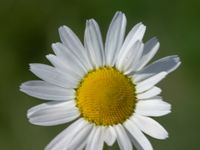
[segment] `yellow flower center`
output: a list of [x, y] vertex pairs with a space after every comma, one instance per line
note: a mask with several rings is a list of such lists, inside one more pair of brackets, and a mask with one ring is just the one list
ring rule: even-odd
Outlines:
[[131, 116], [134, 110], [135, 104], [135, 87], [133, 83], [130, 78], [124, 75], [115, 68], [108, 67], [105, 67], [89, 72], [83, 79], [80, 83], [78, 88], [76, 92], [76, 97], [77, 107], [78, 107], [82, 117], [89, 121], [94, 123], [97, 125], [112, 125], [122, 123]]

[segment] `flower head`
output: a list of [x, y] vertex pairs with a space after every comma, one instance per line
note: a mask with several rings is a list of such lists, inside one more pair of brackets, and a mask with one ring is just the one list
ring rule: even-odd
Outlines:
[[46, 150], [58, 150], [62, 149], [73, 150], [83, 149], [90, 150], [102, 150], [104, 143], [110, 146], [117, 141], [121, 150], [132, 150], [132, 142], [137, 149], [151, 150], [152, 146], [143, 133], [145, 133], [156, 139], [166, 139], [168, 135], [167, 131], [158, 123], [150, 117], [156, 117], [165, 115], [171, 112], [171, 105], [166, 102], [159, 95], [162, 90], [155, 85], [171, 72], [175, 70], [181, 63], [177, 55], [169, 56], [148, 64], [158, 50], [160, 45], [157, 39], [153, 38], [145, 43], [142, 41], [146, 28], [141, 22], [133, 27], [125, 38], [126, 18], [122, 12], [117, 12], [112, 20], [107, 33], [105, 45], [103, 45], [102, 39], [99, 27], [95, 20], [91, 19], [86, 22], [86, 26], [84, 40], [84, 47], [72, 30], [66, 26], [59, 27], [61, 43], [52, 44], [52, 48], [55, 54], [50, 54], [46, 56], [53, 66], [41, 64], [30, 64], [30, 70], [42, 80], [29, 81], [22, 84], [20, 88], [21, 91], [31, 96], [50, 101], [29, 109], [27, 115], [31, 123], [36, 125], [49, 126], [63, 124], [73, 121], [75, 121], [47, 145]]

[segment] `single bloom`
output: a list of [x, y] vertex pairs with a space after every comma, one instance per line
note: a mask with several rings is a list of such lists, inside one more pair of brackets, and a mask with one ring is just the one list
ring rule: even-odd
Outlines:
[[27, 81], [20, 86], [21, 91], [31, 96], [48, 101], [32, 108], [28, 110], [27, 117], [32, 124], [44, 126], [50, 126], [69, 123], [68, 122], [75, 121], [50, 142], [45, 148], [47, 150], [102, 150], [104, 145], [111, 146], [117, 142], [121, 150], [132, 150], [134, 145], [136, 149], [153, 150], [152, 145], [143, 133], [157, 139], [166, 139], [168, 135], [167, 131], [157, 122], [150, 117], [157, 117], [165, 115], [171, 112], [171, 105], [163, 100], [162, 96], [157, 96], [161, 93], [161, 89], [155, 85], [177, 68], [181, 63], [179, 57], [175, 55], [165, 57], [149, 64], [150, 60], [154, 57], [159, 48], [159, 42], [155, 37], [144, 43], [142, 41], [146, 28], [142, 23], [137, 23], [125, 37], [126, 21], [126, 16], [121, 12], [116, 12], [109, 27], [104, 46], [98, 23], [93, 19], [86, 21], [86, 27], [84, 37], [84, 46], [80, 41], [73, 31], [68, 26], [63, 26], [59, 28], [59, 34], [62, 42], [52, 44], [52, 48], [55, 54], [50, 54], [46, 56], [53, 66], [35, 63], [30, 65], [30, 71], [42, 80]]

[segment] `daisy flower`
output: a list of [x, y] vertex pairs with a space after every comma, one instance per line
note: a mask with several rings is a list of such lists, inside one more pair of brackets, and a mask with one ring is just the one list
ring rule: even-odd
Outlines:
[[145, 134], [157, 139], [166, 139], [168, 135], [167, 131], [157, 122], [150, 117], [157, 117], [165, 115], [171, 112], [171, 105], [163, 100], [159, 95], [162, 90], [155, 85], [180, 65], [179, 57], [175, 55], [166, 57], [149, 64], [150, 61], [159, 49], [159, 43], [157, 39], [153, 38], [144, 43], [142, 42], [146, 27], [141, 23], [136, 24], [125, 38], [126, 18], [122, 12], [116, 12], [109, 27], [104, 46], [98, 23], [93, 19], [87, 20], [84, 38], [84, 46], [80, 41], [73, 31], [68, 26], [63, 26], [59, 28], [59, 34], [62, 42], [52, 44], [52, 48], [55, 54], [50, 54], [46, 56], [53, 66], [42, 64], [30, 64], [30, 71], [42, 80], [27, 81], [20, 86], [21, 91], [31, 96], [48, 101], [32, 108], [28, 110], [27, 116], [31, 124], [46, 126], [50, 126], [68, 123], [74, 121], [70, 125], [50, 142], [45, 148], [47, 150], [79, 150], [83, 149], [90, 150], [102, 150], [105, 145], [112, 146], [116, 141], [121, 150], [132, 150], [134, 145], [137, 149], [152, 150], [152, 146]]

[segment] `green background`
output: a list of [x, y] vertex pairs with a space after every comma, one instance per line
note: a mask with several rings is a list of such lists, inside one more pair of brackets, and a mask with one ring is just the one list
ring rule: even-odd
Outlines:
[[[91, 0], [75, 0], [71, 1], [63, 0], [0, 0], [0, 150], [42, 150], [47, 143], [57, 134], [64, 129], [66, 125], [51, 127], [42, 127], [29, 124], [26, 118], [26, 113], [27, 109], [43, 101], [27, 96], [19, 91], [19, 85], [23, 82], [28, 80], [37, 79], [28, 71], [28, 64], [33, 62], [48, 63], [44, 56], [52, 52], [51, 47], [51, 43], [59, 41], [58, 31], [57, 30], [59, 26], [66, 25], [70, 27], [83, 39], [83, 35], [85, 26], [85, 20], [91, 18], [95, 18], [98, 22], [102, 30], [104, 38], [108, 27], [108, 26], [114, 14], [117, 10], [121, 10], [126, 14], [128, 22], [128, 30], [135, 24], [142, 21], [147, 27], [147, 31], [144, 40], [145, 41], [153, 36], [157, 36], [161, 44], [161, 48], [155, 59], [161, 57], [168, 55], [177, 54], [181, 57], [182, 63], [181, 67], [175, 72], [171, 74], [163, 81], [159, 84], [163, 90], [162, 95], [166, 101], [172, 104], [172, 114], [157, 119], [169, 132], [169, 139], [162, 141], [149, 138], [156, 150], [195, 150], [200, 148], [200, 138], [199, 134], [200, 122], [200, 98], [199, 94], [200, 56], [200, 0], [171, 0], [167, 1], [157, 0]], [[111, 149], [117, 149], [116, 147]]]

